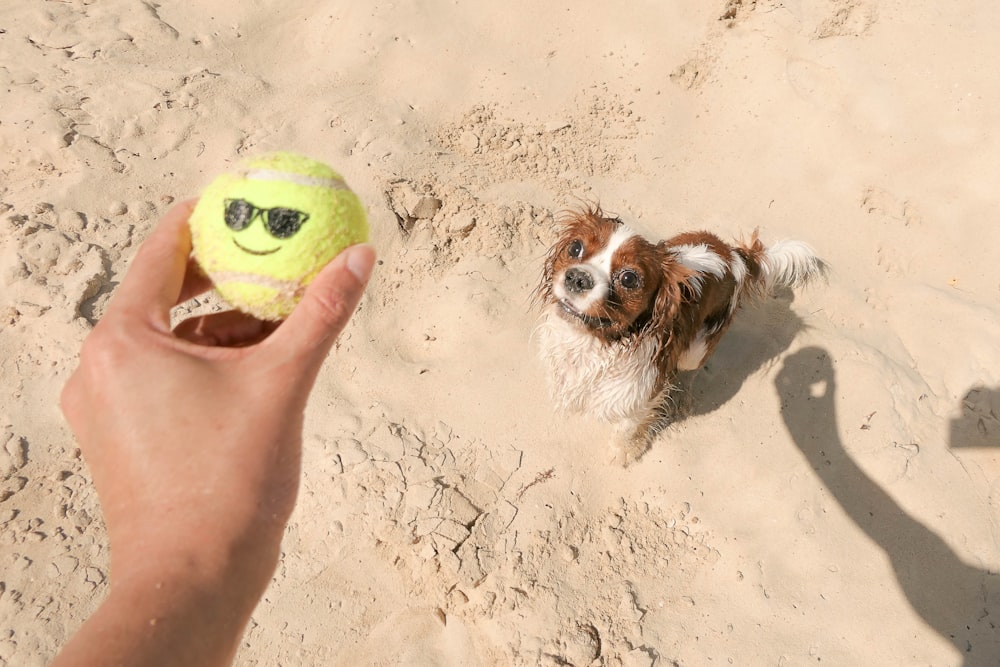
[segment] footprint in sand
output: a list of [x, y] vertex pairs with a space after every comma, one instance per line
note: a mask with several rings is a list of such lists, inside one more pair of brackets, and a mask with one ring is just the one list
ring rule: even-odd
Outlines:
[[847, 89], [840, 76], [834, 69], [809, 60], [798, 58], [790, 58], [786, 66], [786, 74], [788, 82], [795, 94], [805, 101], [817, 107], [830, 111], [843, 110], [847, 105]]

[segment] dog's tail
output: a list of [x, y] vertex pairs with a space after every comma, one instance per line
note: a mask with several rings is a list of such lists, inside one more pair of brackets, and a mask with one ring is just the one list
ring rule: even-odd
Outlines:
[[746, 287], [750, 291], [762, 296], [772, 294], [783, 288], [797, 288], [826, 275], [828, 266], [807, 243], [796, 240], [782, 240], [765, 247], [755, 232], [749, 242], [740, 244], [737, 250], [746, 263], [749, 275]]
[[806, 242], [794, 240], [781, 240], [766, 248], [761, 265], [764, 287], [767, 292], [772, 293], [779, 288], [793, 288], [802, 286], [815, 279], [826, 275], [827, 265]]

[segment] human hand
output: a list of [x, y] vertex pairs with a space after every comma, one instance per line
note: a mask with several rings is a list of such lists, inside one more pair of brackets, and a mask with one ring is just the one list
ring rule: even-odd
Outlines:
[[129, 589], [186, 581], [226, 590], [236, 614], [247, 617], [273, 574], [284, 526], [294, 506], [299, 481], [303, 417], [307, 399], [323, 361], [360, 300], [375, 258], [370, 246], [348, 247], [311, 282], [295, 311], [280, 325], [265, 323], [234, 311], [195, 318], [170, 329], [170, 308], [210, 286], [189, 261], [191, 247], [187, 221], [194, 202], [184, 202], [170, 210], [143, 245], [103, 317], [83, 345], [79, 365], [62, 393], [62, 409], [77, 438], [100, 499], [111, 546], [110, 585], [113, 598], [117, 587]]

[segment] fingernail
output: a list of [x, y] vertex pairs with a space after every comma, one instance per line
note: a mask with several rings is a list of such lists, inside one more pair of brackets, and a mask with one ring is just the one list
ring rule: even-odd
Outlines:
[[358, 244], [348, 249], [347, 268], [360, 282], [365, 283], [370, 277], [375, 259], [375, 253], [373, 247], [367, 244]]

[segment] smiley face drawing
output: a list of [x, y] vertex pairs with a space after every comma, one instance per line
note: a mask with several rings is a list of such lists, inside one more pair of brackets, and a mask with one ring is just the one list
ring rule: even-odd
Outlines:
[[251, 161], [235, 172], [221, 175], [205, 189], [190, 219], [194, 257], [222, 297], [232, 305], [261, 319], [280, 320], [287, 316], [301, 297], [305, 287], [328, 262], [347, 246], [368, 240], [368, 228], [364, 207], [339, 174], [322, 163], [291, 153], [274, 153]]

